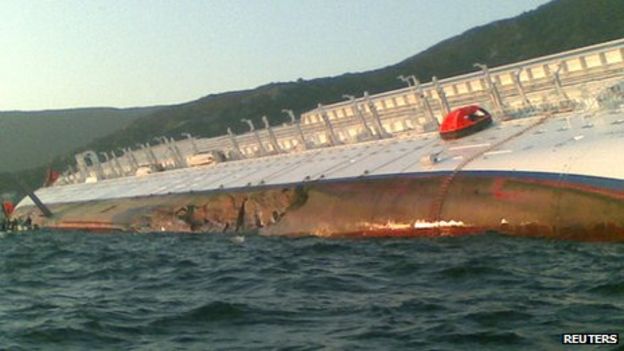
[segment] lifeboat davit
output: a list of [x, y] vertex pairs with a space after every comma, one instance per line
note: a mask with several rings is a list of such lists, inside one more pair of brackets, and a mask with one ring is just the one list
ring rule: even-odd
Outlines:
[[440, 136], [445, 140], [451, 140], [460, 138], [480, 131], [488, 127], [492, 122], [492, 117], [490, 113], [477, 105], [470, 105], [453, 110], [445, 117], [439, 129]]

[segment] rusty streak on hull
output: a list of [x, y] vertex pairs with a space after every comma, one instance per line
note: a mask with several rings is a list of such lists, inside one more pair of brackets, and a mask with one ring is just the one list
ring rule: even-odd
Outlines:
[[256, 231], [264, 235], [313, 235], [330, 237], [351, 236], [371, 237], [460, 235], [492, 231], [513, 235], [594, 241], [624, 241], [624, 181], [596, 178], [580, 181], [571, 177], [554, 174], [528, 175], [517, 172], [461, 172], [455, 176], [444, 195], [438, 218], [431, 218], [431, 209], [443, 183], [449, 174], [442, 173], [402, 175], [382, 178], [364, 178], [315, 182], [266, 187], [96, 201], [50, 205], [55, 217], [36, 216], [38, 210], [33, 206], [20, 208], [18, 216], [31, 215], [41, 227], [93, 230], [108, 229], [145, 232], [167, 231], [216, 233], [240, 231]]

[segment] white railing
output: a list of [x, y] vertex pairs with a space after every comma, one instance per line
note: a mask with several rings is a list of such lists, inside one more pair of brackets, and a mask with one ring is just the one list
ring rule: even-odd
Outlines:
[[[610, 82], [615, 82], [624, 77], [624, 38], [599, 44], [492, 68], [476, 64], [481, 70], [422, 84], [412, 79], [409, 87], [331, 104], [303, 113], [298, 123], [306, 139], [305, 148], [301, 143], [298, 127], [292, 124], [272, 128], [281, 150], [273, 150], [267, 129], [258, 130], [261, 141], [269, 154], [300, 151], [305, 149], [330, 146], [329, 123], [338, 143], [352, 143], [407, 133], [419, 133], [431, 131], [436, 127], [432, 117], [440, 122], [445, 114], [445, 99], [450, 109], [469, 104], [480, 104], [502, 120], [530, 116], [544, 110], [555, 112], [588, 105], [588, 96], [594, 96]], [[59, 184], [84, 182], [87, 178], [94, 179], [111, 178], [134, 175], [138, 167], [157, 164], [164, 169], [186, 167], [185, 159], [197, 151], [222, 150], [232, 159], [241, 158], [262, 157], [257, 139], [252, 132], [232, 137], [224, 136], [209, 138], [191, 138], [124, 152], [123, 157], [108, 152], [107, 162], [100, 162], [98, 155], [89, 157], [91, 164], [85, 162], [85, 155], [78, 156], [80, 168], [66, 170]], [[354, 108], [359, 109], [365, 122], [372, 134], [366, 133], [362, 119], [356, 115]], [[379, 125], [384, 129], [380, 134]]]

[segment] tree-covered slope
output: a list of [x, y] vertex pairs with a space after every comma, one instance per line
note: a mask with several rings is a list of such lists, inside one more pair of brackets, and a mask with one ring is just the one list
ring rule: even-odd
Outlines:
[[56, 157], [63, 156], [80, 147], [88, 144], [94, 140], [103, 137], [129, 125], [134, 120], [147, 114], [154, 112], [156, 108], [115, 109], [111, 108], [87, 108], [83, 109], [57, 110], [32, 112], [13, 111], [9, 112], [0, 112], [0, 172], [12, 172], [40, 166], [47, 164]]
[[185, 131], [204, 136], [222, 135], [228, 125], [239, 131], [245, 128], [239, 121], [241, 117], [258, 121], [263, 114], [269, 115], [275, 124], [288, 119], [279, 111], [283, 108], [290, 108], [298, 112], [314, 108], [318, 102], [331, 102], [339, 100], [344, 93], [360, 94], [365, 90], [376, 92], [397, 88], [402, 85], [395, 77], [400, 74], [414, 74], [426, 82], [434, 75], [441, 78], [473, 71], [473, 63], [479, 62], [494, 66], [549, 54], [619, 38], [624, 36], [624, 0], [558, 0], [516, 17], [474, 28], [462, 34], [444, 41], [414, 56], [394, 65], [372, 71], [304, 81], [269, 84], [250, 90], [211, 95], [192, 102], [166, 108], [138, 120], [122, 131], [98, 141], [94, 146], [103, 147], [114, 145], [131, 144], [136, 140], [148, 140], [157, 135], [175, 135]]

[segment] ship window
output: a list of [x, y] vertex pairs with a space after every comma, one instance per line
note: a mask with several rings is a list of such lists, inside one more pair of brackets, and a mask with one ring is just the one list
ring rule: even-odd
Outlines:
[[487, 114], [484, 110], [480, 109], [471, 114], [466, 116], [469, 120], [474, 122], [487, 116]]

